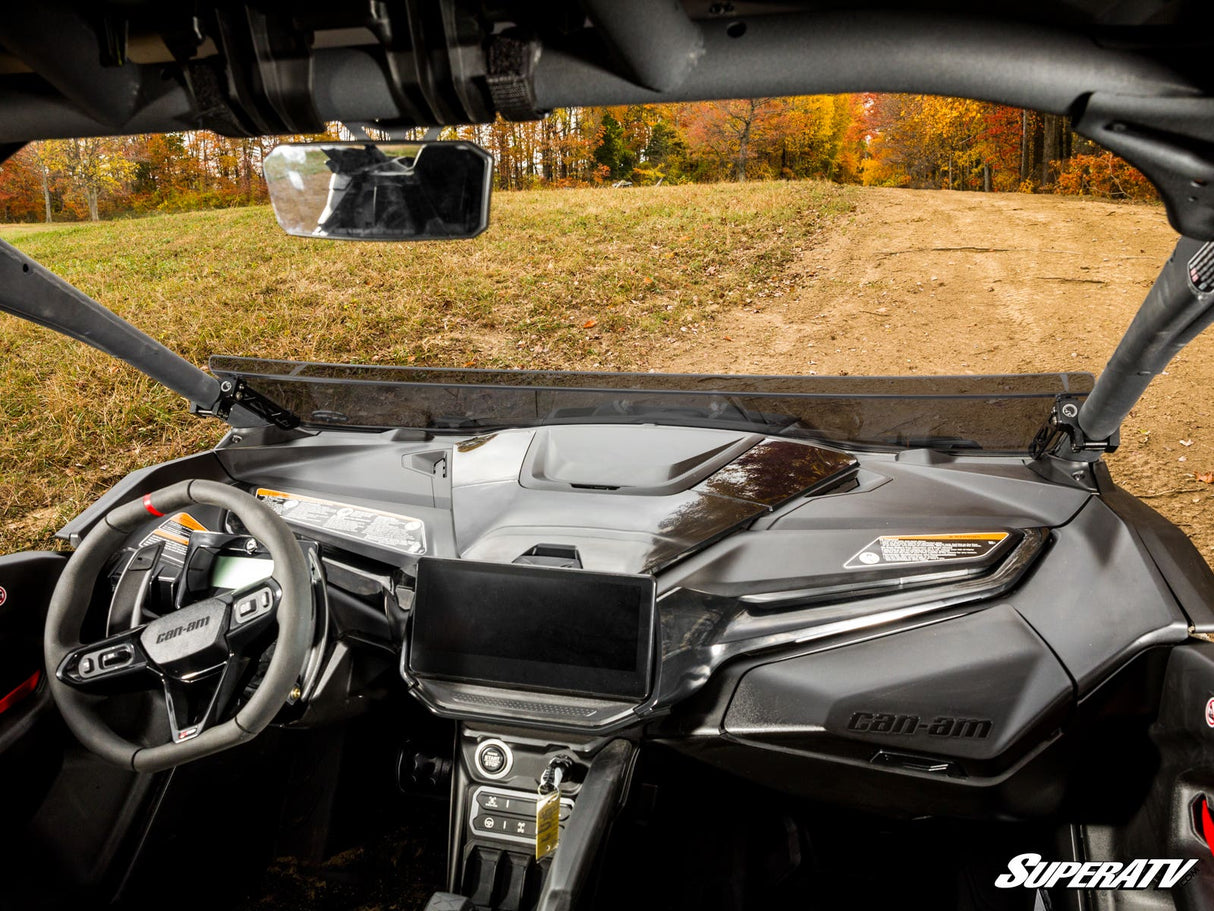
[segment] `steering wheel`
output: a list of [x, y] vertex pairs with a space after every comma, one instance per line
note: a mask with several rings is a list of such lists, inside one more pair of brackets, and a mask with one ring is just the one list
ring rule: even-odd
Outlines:
[[[240, 744], [264, 730], [294, 690], [312, 641], [314, 622], [310, 573], [304, 554], [286, 523], [267, 506], [236, 488], [211, 481], [191, 480], [169, 486], [111, 510], [92, 530], [65, 566], [50, 603], [44, 638], [44, 651], [50, 691], [67, 725], [85, 747], [109, 762], [138, 771], [160, 771]], [[99, 573], [108, 560], [149, 517], [170, 514], [193, 504], [206, 504], [229, 509], [268, 551], [273, 561], [273, 575], [239, 590], [200, 600], [139, 626], [91, 643], [81, 643], [81, 629]], [[128, 741], [112, 730], [99, 714], [106, 694], [163, 688], [172, 741], [148, 747]], [[230, 720], [214, 723], [234, 694], [257, 646], [263, 651], [274, 622], [278, 629], [272, 657], [256, 691]]]

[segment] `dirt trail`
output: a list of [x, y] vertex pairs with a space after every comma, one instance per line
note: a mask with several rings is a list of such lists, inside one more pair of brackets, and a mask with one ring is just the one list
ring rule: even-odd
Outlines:
[[[831, 226], [792, 268], [747, 304], [720, 314], [710, 329], [713, 342], [674, 343], [653, 366], [662, 371], [823, 374], [974, 374], [1081, 370], [1099, 373], [1177, 239], [1159, 208], [1042, 196], [872, 189], [857, 193], [857, 209]], [[1185, 530], [1214, 564], [1214, 486], [1197, 481], [1194, 474], [1214, 471], [1214, 423], [1210, 415], [1210, 386], [1214, 378], [1214, 331], [1198, 339], [1154, 382], [1122, 429], [1122, 448], [1108, 460], [1114, 477]]]

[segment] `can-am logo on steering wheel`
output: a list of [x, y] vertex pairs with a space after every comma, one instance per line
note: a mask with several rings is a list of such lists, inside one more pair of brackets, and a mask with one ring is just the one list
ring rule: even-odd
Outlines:
[[204, 627], [208, 625], [210, 621], [210, 616], [204, 616], [184, 624], [183, 624], [165, 631], [156, 636], [155, 643], [158, 644], [176, 638], [184, 633], [188, 633]]

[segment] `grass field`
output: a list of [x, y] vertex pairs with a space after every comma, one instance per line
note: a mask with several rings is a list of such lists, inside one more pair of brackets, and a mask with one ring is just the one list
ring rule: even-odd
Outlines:
[[[492, 227], [470, 242], [389, 245], [311, 241], [283, 236], [267, 208], [237, 209], [90, 225], [0, 226], [0, 236], [198, 365], [219, 353], [340, 362], [489, 367], [647, 369], [647, 357], [674, 337], [699, 332], [721, 310], [762, 294], [830, 219], [853, 206], [854, 190], [807, 182], [498, 194]], [[0, 385], [5, 431], [0, 438], [0, 552], [47, 545], [54, 530], [133, 468], [196, 451], [217, 442], [226, 425], [189, 417], [185, 402], [114, 359], [15, 317], [0, 316]]]

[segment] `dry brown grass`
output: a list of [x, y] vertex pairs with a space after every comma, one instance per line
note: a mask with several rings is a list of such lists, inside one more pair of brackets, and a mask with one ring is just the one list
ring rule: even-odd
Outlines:
[[[394, 245], [309, 241], [284, 236], [266, 207], [198, 213], [92, 225], [3, 227], [1, 236], [198, 365], [214, 353], [342, 362], [524, 368], [645, 369], [652, 353], [675, 337], [697, 336], [720, 309], [739, 305], [782, 271], [832, 216], [851, 208], [853, 193], [827, 184], [806, 182], [498, 194], [491, 229], [475, 241]], [[0, 438], [0, 551], [47, 545], [54, 530], [130, 470], [214, 445], [225, 425], [191, 418], [181, 400], [121, 363], [42, 328], [0, 315], [0, 383], [6, 432]]]

